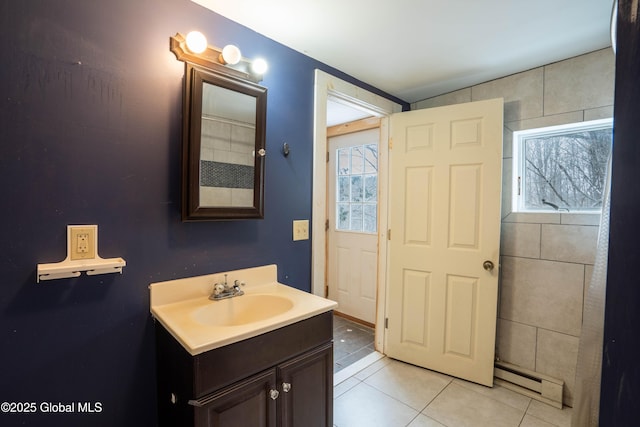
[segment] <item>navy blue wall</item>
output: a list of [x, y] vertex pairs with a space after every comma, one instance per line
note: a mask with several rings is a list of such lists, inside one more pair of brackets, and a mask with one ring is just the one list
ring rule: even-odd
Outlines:
[[637, 276], [640, 263], [640, 186], [637, 181], [640, 159], [640, 23], [637, 19], [638, 5], [634, 0], [619, 0], [614, 119], [614, 134], [609, 253], [605, 317], [604, 344], [600, 411], [600, 427], [640, 426], [640, 411], [638, 407], [640, 396], [640, 361], [638, 357], [640, 350], [640, 281]]
[[[0, 402], [100, 402], [103, 410], [98, 414], [30, 414], [0, 414], [0, 425], [63, 426], [154, 426], [156, 422], [153, 322], [149, 314], [148, 283], [273, 263], [278, 265], [279, 279], [303, 290], [310, 290], [310, 241], [291, 242], [291, 220], [311, 217], [313, 98], [313, 74], [316, 67], [358, 84], [353, 79], [185, 0], [0, 0], [1, 63], [0, 68], [0, 234]], [[184, 65], [169, 52], [169, 36], [199, 28], [214, 45], [238, 44], [246, 57], [265, 56], [271, 67], [262, 84], [268, 88], [266, 186], [265, 219], [245, 222], [182, 223], [180, 219], [180, 189], [181, 103]], [[66, 256], [66, 226], [70, 224], [99, 224], [99, 254], [103, 257], [122, 257], [128, 262], [123, 274], [54, 280], [36, 284], [36, 264], [61, 261]], [[277, 152], [285, 140], [292, 148], [288, 159]], [[384, 96], [379, 90], [359, 84]]]

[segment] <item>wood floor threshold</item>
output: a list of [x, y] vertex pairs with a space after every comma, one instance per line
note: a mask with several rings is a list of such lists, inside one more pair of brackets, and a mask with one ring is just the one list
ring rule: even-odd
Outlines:
[[339, 317], [343, 318], [358, 324], [371, 328], [375, 330], [375, 324], [370, 323], [354, 317], [334, 310], [334, 314]]

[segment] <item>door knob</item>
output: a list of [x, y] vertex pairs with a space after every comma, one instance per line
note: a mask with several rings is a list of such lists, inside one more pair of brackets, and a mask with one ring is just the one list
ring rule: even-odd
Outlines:
[[270, 397], [272, 400], [276, 400], [278, 398], [279, 394], [279, 392], [277, 390], [273, 389], [271, 389], [269, 393]]
[[491, 271], [494, 269], [494, 265], [492, 261], [488, 260], [487, 260], [483, 262], [483, 268], [487, 271]]
[[282, 387], [283, 391], [286, 393], [290, 391], [291, 389], [291, 384], [286, 382], [283, 382]]

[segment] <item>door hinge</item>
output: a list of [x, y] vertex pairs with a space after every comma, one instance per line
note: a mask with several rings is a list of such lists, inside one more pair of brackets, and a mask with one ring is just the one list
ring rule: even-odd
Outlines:
[[389, 149], [392, 150], [393, 148], [393, 138], [389, 138]]
[[391, 229], [388, 229], [387, 234], [387, 239], [390, 240], [391, 240]]
[[325, 231], [328, 231], [329, 229], [329, 219], [326, 219], [325, 224]]
[[327, 150], [326, 157], [326, 161], [328, 164], [329, 160], [329, 157], [330, 155], [328, 151]]
[[386, 318], [385, 319], [385, 329], [388, 329], [388, 324], [389, 324], [388, 320], [390, 319]]
[[329, 286], [327, 285], [325, 285], [325, 298], [328, 298], [329, 296]]
[[517, 180], [517, 195], [520, 196], [521, 194], [521, 177], [519, 176]]

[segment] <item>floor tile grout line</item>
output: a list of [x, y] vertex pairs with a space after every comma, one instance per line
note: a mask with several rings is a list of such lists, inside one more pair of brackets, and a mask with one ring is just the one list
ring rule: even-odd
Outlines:
[[409, 421], [410, 422], [403, 427], [409, 427], [421, 414], [421, 412], [419, 412]]
[[[386, 364], [382, 365], [377, 369], [369, 374], [361, 380], [363, 382], [370, 377], [378, 372], [386, 366]], [[368, 369], [374, 366], [374, 365], [379, 362], [375, 362], [375, 363], [366, 368], [365, 369], [365, 370]], [[364, 370], [363, 370], [354, 375], [354, 377], [364, 371]], [[384, 359], [379, 359], [381, 360], [385, 359], [383, 358]]]
[[520, 427], [524, 421], [524, 419], [527, 415], [529, 409], [531, 405], [533, 399], [530, 399], [525, 409], [520, 422], [518, 425], [518, 427]]
[[454, 378], [451, 378], [447, 384], [430, 400], [420, 412], [420, 414], [427, 416], [432, 419], [446, 427], [447, 427], [445, 424], [436, 418], [431, 417], [425, 414], [424, 413], [424, 412], [438, 397], [439, 396], [454, 382]]
[[[451, 382], [455, 382], [458, 385], [468, 390], [481, 395], [517, 410], [521, 410], [521, 408], [510, 403], [497, 398], [490, 394], [484, 394], [477, 391], [472, 387], [468, 387], [467, 384], [476, 385], [481, 385], [459, 378], [453, 378]], [[501, 387], [508, 391], [512, 390], [510, 390], [499, 385], [494, 384], [490, 389], [493, 390], [498, 389], [496, 388]], [[532, 398], [522, 395], [524, 398], [528, 398], [527, 409], [525, 409], [525, 413], [531, 403]], [[512, 391], [512, 392], [518, 394], [518, 393]]]
[[[363, 383], [364, 382], [358, 379], [354, 377], [356, 376], [352, 376], [348, 378], [350, 378], [356, 381], [356, 383], [343, 392], [338, 396], [334, 396], [334, 400], [338, 398], [346, 393], [350, 391], [354, 388]], [[340, 384], [344, 383], [346, 380], [341, 383]], [[335, 388], [337, 386], [334, 386], [334, 390]]]
[[[352, 352], [348, 353], [344, 356], [343, 355], [340, 359], [336, 359], [336, 361], [338, 361], [346, 358], [364, 349], [367, 349], [368, 346], [363, 346]], [[372, 350], [371, 352], [373, 352]]]
[[417, 412], [416, 416], [418, 416], [421, 412], [404, 402], [390, 395], [384, 391], [370, 384], [366, 383], [366, 381], [363, 381], [357, 386], [364, 385], [371, 388], [380, 393], [406, 407], [413, 411]]
[[[417, 412], [416, 418], [421, 412], [422, 414], [422, 410], [426, 409], [426, 406], [421, 410], [415, 408], [400, 400], [381, 389], [373, 385], [366, 382], [366, 380], [362, 380], [361, 383], [366, 385], [378, 391], [386, 396], [407, 407]], [[439, 395], [449, 384], [448, 384], [437, 394]], [[371, 375], [370, 374], [367, 378], [371, 377]], [[376, 371], [377, 372], [380, 370]]]

